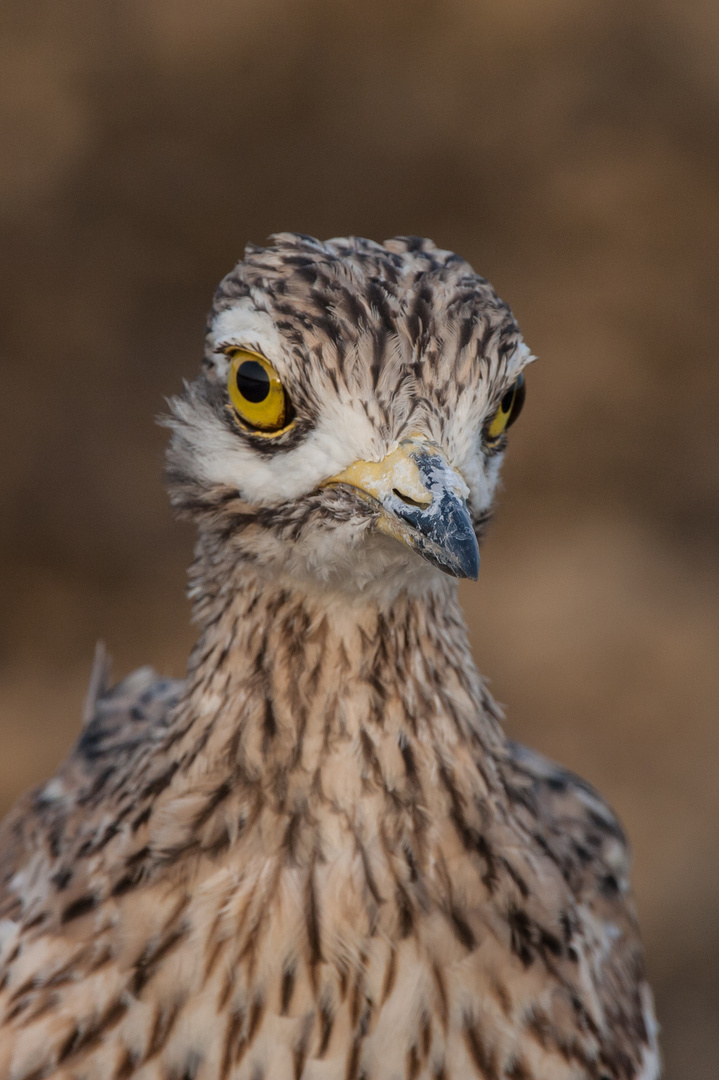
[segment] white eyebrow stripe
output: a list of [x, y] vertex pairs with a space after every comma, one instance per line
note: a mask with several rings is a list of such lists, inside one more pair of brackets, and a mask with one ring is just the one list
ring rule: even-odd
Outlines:
[[258, 351], [272, 363], [282, 363], [284, 352], [282, 339], [272, 318], [268, 313], [257, 308], [249, 298], [245, 298], [231, 308], [221, 312], [214, 319], [211, 330], [211, 342], [216, 355], [216, 365], [219, 370], [227, 365], [222, 350], [232, 345], [246, 345]]

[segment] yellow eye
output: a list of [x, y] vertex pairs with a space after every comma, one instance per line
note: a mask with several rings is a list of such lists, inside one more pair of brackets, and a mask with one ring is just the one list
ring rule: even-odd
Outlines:
[[248, 426], [265, 433], [276, 433], [289, 425], [293, 417], [290, 402], [274, 367], [262, 356], [249, 350], [239, 349], [232, 354], [228, 378], [228, 391], [230, 399], [238, 415]]
[[496, 442], [508, 427], [515, 422], [521, 411], [526, 395], [524, 376], [520, 374], [516, 381], [505, 393], [502, 398], [498, 409], [488, 425], [486, 433], [486, 439], [488, 443]]

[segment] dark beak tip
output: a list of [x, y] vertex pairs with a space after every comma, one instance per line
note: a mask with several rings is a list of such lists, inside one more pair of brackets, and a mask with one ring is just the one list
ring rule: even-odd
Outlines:
[[454, 495], [447, 494], [443, 501], [442, 525], [435, 535], [434, 540], [440, 540], [439, 546], [441, 553], [439, 563], [442, 569], [447, 569], [459, 578], [477, 580], [479, 572], [480, 558], [479, 546], [467, 505], [463, 500]]
[[464, 541], [461, 545], [456, 548], [454, 552], [457, 563], [457, 572], [455, 576], [477, 581], [479, 575], [480, 561], [480, 557], [478, 545], [473, 532], [470, 540]]
[[465, 500], [454, 487], [455, 476], [444, 462], [429, 454], [418, 454], [415, 458], [424, 482], [434, 496], [431, 506], [427, 508], [405, 503], [395, 493], [383, 503], [386, 509], [411, 529], [407, 542], [417, 553], [439, 569], [454, 577], [478, 580], [480, 560], [479, 547], [470, 512]]
[[474, 581], [478, 581], [480, 563], [479, 556], [474, 561], [471, 566], [466, 568], [465, 578]]
[[468, 512], [464, 506], [455, 506], [442, 521], [438, 529], [436, 521], [429, 527], [419, 514], [413, 523], [416, 529], [413, 546], [422, 557], [442, 571], [458, 579], [478, 580], [480, 557], [478, 542], [470, 521]]

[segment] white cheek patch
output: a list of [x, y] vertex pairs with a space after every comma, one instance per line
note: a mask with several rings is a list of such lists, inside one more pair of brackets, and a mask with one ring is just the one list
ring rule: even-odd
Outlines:
[[475, 453], [462, 472], [470, 488], [470, 494], [469, 503], [472, 510], [477, 513], [481, 513], [489, 508], [492, 503], [499, 478], [503, 455], [499, 454], [484, 461], [479, 453]]
[[480, 442], [483, 419], [487, 403], [485, 386], [482, 398], [469, 393], [461, 395], [454, 410], [448, 427], [447, 450], [451, 463], [459, 472], [470, 489], [468, 502], [474, 513], [481, 513], [491, 505], [498, 479], [503, 455], [497, 455], [488, 459], [481, 453]]
[[380, 460], [388, 450], [377, 440], [377, 433], [360, 407], [349, 403], [334, 402], [327, 408], [316, 429], [295, 449], [264, 456], [232, 432], [208, 405], [180, 400], [174, 403], [174, 409], [182, 424], [185, 439], [191, 443], [196, 476], [209, 485], [217, 484], [236, 488], [246, 500], [258, 506], [271, 506], [302, 497], [359, 458]]

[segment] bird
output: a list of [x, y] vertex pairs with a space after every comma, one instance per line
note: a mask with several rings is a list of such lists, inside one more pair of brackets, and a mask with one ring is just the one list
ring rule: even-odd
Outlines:
[[111, 686], [107, 657], [96, 655], [81, 734], [55, 776], [19, 801], [0, 828], [0, 1080], [654, 1080], [660, 1072], [656, 1022], [632, 893], [628, 841], [611, 808], [587, 782], [505, 735], [503, 715], [475, 666], [458, 597], [458, 580], [475, 579], [510, 429], [522, 412], [531, 353], [508, 306], [463, 258], [420, 237], [315, 239], [300, 233], [277, 233], [264, 246], [252, 245], [214, 293], [200, 374], [170, 401], [167, 483], [172, 505], [198, 532], [188, 589], [198, 633], [184, 679], [164, 679], [144, 667]]

